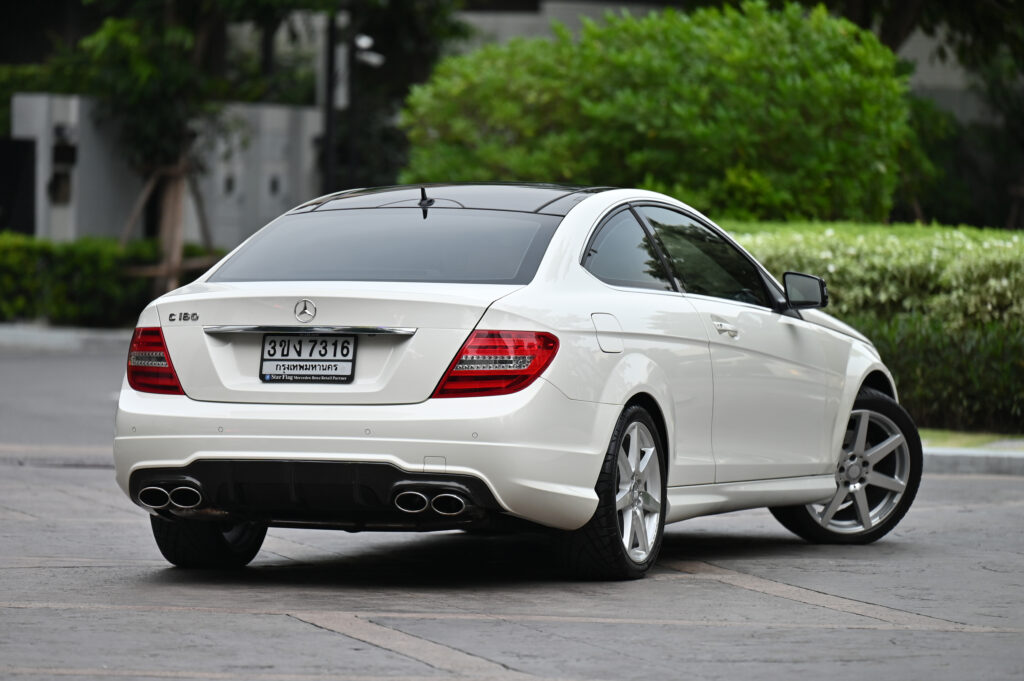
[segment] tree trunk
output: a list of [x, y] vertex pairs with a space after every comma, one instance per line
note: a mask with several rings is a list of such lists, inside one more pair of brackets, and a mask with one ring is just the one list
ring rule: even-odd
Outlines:
[[179, 164], [168, 174], [166, 186], [163, 196], [160, 227], [160, 240], [162, 256], [162, 268], [164, 276], [156, 278], [154, 284], [160, 294], [177, 288], [181, 272], [184, 241], [184, 202], [187, 179], [185, 164]]
[[260, 71], [262, 76], [266, 78], [273, 74], [275, 63], [275, 36], [280, 22], [276, 21], [265, 21], [261, 23], [260, 52]]

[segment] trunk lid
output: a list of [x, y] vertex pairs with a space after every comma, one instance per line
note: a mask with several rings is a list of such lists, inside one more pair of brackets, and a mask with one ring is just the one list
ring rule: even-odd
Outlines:
[[[156, 305], [170, 357], [186, 395], [198, 401], [295, 404], [408, 404], [427, 400], [465, 340], [491, 303], [521, 287], [514, 285], [366, 282], [248, 282], [195, 284], [158, 299]], [[355, 339], [351, 383], [264, 382], [264, 335], [287, 336], [292, 347], [304, 354], [314, 327], [324, 340], [346, 336]], [[296, 305], [305, 299], [314, 303], [314, 317], [304, 324], [296, 318]], [[315, 362], [304, 366], [324, 366]]]

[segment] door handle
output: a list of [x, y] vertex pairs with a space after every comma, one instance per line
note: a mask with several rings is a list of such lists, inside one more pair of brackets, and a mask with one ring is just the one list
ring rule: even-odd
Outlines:
[[727, 334], [732, 338], [738, 337], [739, 331], [737, 327], [722, 321], [713, 321], [713, 325], [716, 331], [720, 334]]

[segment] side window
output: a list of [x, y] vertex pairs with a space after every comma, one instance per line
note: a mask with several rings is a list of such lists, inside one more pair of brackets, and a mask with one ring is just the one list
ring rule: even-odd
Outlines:
[[649, 206], [643, 206], [636, 208], [650, 223], [668, 255], [675, 273], [687, 292], [770, 307], [769, 299], [760, 273], [754, 264], [741, 252], [714, 231], [681, 213], [664, 208]]
[[582, 265], [601, 280], [614, 285], [659, 290], [674, 290], [658, 254], [643, 228], [630, 211], [623, 210], [609, 218], [599, 229], [584, 258]]

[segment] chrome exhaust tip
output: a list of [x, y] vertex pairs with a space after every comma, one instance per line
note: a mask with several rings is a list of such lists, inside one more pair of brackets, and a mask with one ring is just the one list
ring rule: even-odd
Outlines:
[[441, 515], [448, 516], [458, 516], [466, 510], [467, 505], [464, 499], [460, 496], [448, 493], [443, 493], [434, 497], [431, 502], [431, 506], [435, 512]]
[[193, 487], [182, 486], [173, 489], [169, 495], [169, 500], [176, 508], [187, 509], [196, 508], [202, 501], [202, 495], [199, 490]]
[[160, 487], [152, 486], [141, 489], [138, 495], [138, 502], [149, 509], [158, 510], [166, 508], [170, 502], [170, 496], [166, 490]]
[[394, 505], [400, 510], [407, 513], [419, 513], [427, 509], [429, 503], [427, 497], [418, 491], [406, 490], [397, 494], [394, 501]]

